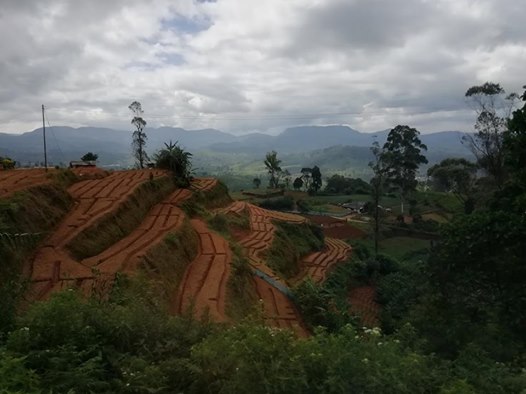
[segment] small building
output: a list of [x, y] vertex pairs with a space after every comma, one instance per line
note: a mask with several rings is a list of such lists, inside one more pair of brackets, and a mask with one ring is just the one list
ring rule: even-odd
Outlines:
[[341, 207], [346, 209], [352, 212], [362, 212], [365, 204], [365, 202], [358, 201], [360, 202], [355, 202], [345, 203], [341, 204]]
[[92, 167], [96, 167], [96, 161], [70, 161], [69, 166], [71, 168], [77, 168]]

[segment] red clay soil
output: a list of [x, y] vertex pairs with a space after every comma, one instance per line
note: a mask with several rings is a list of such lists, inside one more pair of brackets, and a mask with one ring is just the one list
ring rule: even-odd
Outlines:
[[104, 274], [95, 275], [92, 269], [73, 259], [66, 250], [67, 243], [83, 230], [102, 218], [106, 214], [116, 210], [119, 206], [134, 190], [138, 185], [149, 179], [151, 173], [155, 176], [160, 176], [164, 172], [156, 171], [123, 171], [113, 173], [108, 177], [101, 179], [83, 181], [73, 185], [68, 191], [77, 200], [75, 206], [72, 210], [59, 225], [53, 234], [45, 241], [43, 246], [37, 251], [35, 257], [26, 271], [32, 283], [28, 296], [29, 300], [36, 300], [45, 299], [53, 291], [74, 285], [81, 288], [85, 289], [91, 286], [96, 275], [101, 280], [105, 280]]
[[210, 231], [205, 223], [198, 219], [194, 219], [190, 221], [199, 238], [198, 251], [197, 257], [188, 267], [179, 288], [176, 304], [173, 309], [177, 313], [192, 311], [195, 316], [200, 317], [208, 315], [212, 321], [223, 322], [227, 321], [225, 310], [226, 291], [232, 257], [232, 253], [226, 240], [217, 234]]
[[108, 172], [98, 167], [84, 167], [80, 168], [72, 168], [71, 171], [76, 174], [79, 178], [84, 180], [89, 179], [97, 179], [105, 177], [108, 175]]
[[346, 243], [337, 239], [325, 238], [326, 245], [324, 250], [310, 254], [301, 261], [301, 271], [299, 275], [290, 282], [296, 283], [308, 277], [309, 277], [316, 283], [322, 283], [326, 278], [328, 271], [337, 263], [347, 260], [352, 248]]
[[307, 337], [309, 334], [302, 321], [301, 315], [292, 302], [280, 291], [261, 278], [254, 276], [254, 282], [257, 294], [263, 307], [263, 311], [265, 322], [269, 325], [278, 328], [287, 329], [291, 329], [300, 337]]
[[376, 291], [373, 286], [363, 286], [352, 289], [349, 294], [350, 313], [360, 317], [362, 325], [370, 328], [379, 326], [379, 322], [380, 306], [375, 302]]
[[108, 274], [114, 274], [117, 272], [124, 272], [131, 273], [135, 271], [147, 251], [162, 241], [168, 233], [175, 230], [182, 225], [184, 218], [184, 212], [177, 206], [192, 195], [188, 189], [178, 189], [170, 196], [162, 202], [152, 208], [145, 219], [133, 232], [110, 247], [98, 255], [82, 260], [82, 264], [89, 267], [96, 267], [101, 273]]
[[225, 207], [216, 209], [215, 212], [217, 213], [224, 214], [228, 214], [232, 213], [240, 215], [244, 213], [247, 209], [247, 205], [246, 202], [242, 201], [235, 201], [229, 205]]
[[[246, 254], [253, 269], [260, 271], [285, 288], [286, 286], [285, 282], [274, 272], [266, 265], [262, 257], [262, 253], [271, 245], [275, 229], [271, 221], [277, 218], [298, 223], [306, 221], [305, 219], [297, 215], [285, 214], [264, 209], [251, 204], [246, 204], [246, 208], [249, 213], [251, 233], [239, 243], [244, 247]], [[258, 276], [254, 275], [254, 283], [256, 291], [262, 303], [265, 321], [271, 326], [279, 328], [291, 328], [300, 336], [307, 336], [308, 332], [303, 323], [301, 316], [289, 298], [282, 292]]]
[[55, 170], [50, 168], [48, 173], [42, 168], [37, 169], [22, 169], [0, 170], [0, 198], [6, 197], [17, 191], [19, 191], [31, 187], [49, 183], [51, 182], [51, 179], [47, 176]]
[[215, 187], [217, 184], [217, 179], [215, 178], [196, 178], [192, 181], [191, 185], [192, 189], [200, 191], [208, 191]]

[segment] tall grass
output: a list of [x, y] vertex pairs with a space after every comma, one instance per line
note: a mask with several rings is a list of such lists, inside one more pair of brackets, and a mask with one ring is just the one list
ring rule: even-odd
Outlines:
[[312, 252], [321, 250], [324, 245], [324, 239], [322, 230], [317, 226], [309, 224], [294, 224], [283, 222], [275, 222], [276, 230], [272, 244], [266, 253], [266, 261], [268, 265], [285, 278], [291, 278], [299, 272], [299, 262], [302, 257]]
[[0, 240], [0, 332], [6, 329], [13, 323], [17, 301], [24, 293], [25, 287], [21, 277], [22, 270], [41, 239], [65, 216], [72, 204], [72, 200], [64, 188], [56, 184], [49, 184], [31, 188], [23, 191], [18, 192], [6, 199], [0, 199], [0, 231], [3, 235]]

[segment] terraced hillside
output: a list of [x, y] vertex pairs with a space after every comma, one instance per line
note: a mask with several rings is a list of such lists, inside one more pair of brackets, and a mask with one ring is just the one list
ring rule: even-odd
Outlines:
[[[75, 203], [65, 217], [44, 239], [24, 269], [30, 284], [27, 296], [28, 301], [44, 300], [54, 292], [68, 288], [77, 288], [87, 295], [104, 295], [111, 287], [117, 272], [132, 275], [140, 268], [150, 251], [162, 244], [169, 234], [175, 234], [185, 225], [197, 238], [195, 254], [182, 269], [174, 294], [170, 299], [172, 312], [178, 314], [191, 312], [196, 317], [208, 316], [212, 321], [227, 322], [232, 319], [227, 312], [228, 301], [228, 285], [232, 270], [233, 250], [229, 241], [209, 227], [203, 219], [208, 205], [217, 206], [211, 199], [217, 198], [224, 204], [224, 196], [218, 197], [218, 181], [212, 178], [195, 178], [189, 188], [166, 190], [142, 212], [135, 206], [146, 184], [169, 182], [165, 172], [158, 170], [133, 170], [99, 174], [102, 178], [83, 180], [75, 183], [66, 190]], [[308, 277], [318, 283], [322, 282], [333, 265], [347, 259], [351, 248], [342, 241], [327, 238], [323, 250], [304, 256], [299, 265], [300, 273], [288, 282], [267, 265], [266, 255], [273, 242], [276, 232], [275, 221], [301, 225], [309, 221], [302, 216], [269, 210], [237, 200], [226, 207], [216, 209], [215, 213], [234, 214], [248, 218], [249, 227], [237, 240], [252, 272], [251, 287], [262, 306], [263, 318], [269, 326], [292, 329], [300, 336], [310, 335], [291, 297], [290, 285], [298, 283]], [[7, 196], [17, 190], [47, 182], [51, 179], [40, 170], [20, 178], [15, 170], [12, 176], [1, 173], [0, 186]], [[192, 204], [204, 204], [202, 208], [188, 210], [186, 202], [195, 196], [199, 197]], [[131, 215], [130, 223], [125, 226], [118, 222]], [[108, 239], [103, 239], [110, 230], [116, 232]]]
[[0, 197], [6, 197], [17, 191], [22, 190], [26, 188], [48, 183], [51, 182], [45, 169], [16, 169], [18, 170], [0, 171]]
[[83, 231], [87, 229], [108, 214], [115, 211], [138, 186], [150, 178], [150, 173], [154, 178], [164, 175], [162, 171], [120, 171], [101, 179], [82, 181], [71, 186], [68, 191], [75, 200], [75, 205], [73, 209], [44, 242], [37, 252], [28, 269], [28, 274], [31, 284], [29, 295], [30, 300], [38, 300], [46, 298], [51, 292], [70, 286], [81, 287], [85, 292], [89, 293], [96, 278], [96, 273], [89, 264], [84, 264], [72, 257], [67, 248], [68, 243]]
[[[250, 221], [250, 233], [239, 241], [250, 263], [253, 273], [253, 280], [256, 293], [263, 305], [264, 318], [267, 323], [278, 328], [291, 328], [300, 336], [309, 335], [298, 310], [293, 303], [288, 283], [269, 267], [265, 261], [265, 251], [271, 246], [275, 231], [274, 220], [298, 224], [304, 223], [308, 220], [298, 215], [267, 210], [251, 204], [237, 201], [221, 212], [231, 212], [237, 214], [248, 214]], [[331, 266], [338, 262], [346, 260], [350, 251], [350, 247], [342, 241], [333, 239], [326, 239], [326, 248], [322, 251], [306, 256], [302, 263], [302, 272], [290, 282], [296, 283], [310, 276], [315, 282], [322, 282]]]
[[232, 253], [226, 240], [217, 234], [210, 231], [205, 223], [199, 219], [193, 219], [191, 223], [199, 238], [197, 257], [189, 266], [180, 285], [176, 309], [177, 313], [183, 313], [192, 308], [195, 316], [202, 316], [207, 313], [212, 320], [221, 322], [228, 321], [225, 311], [226, 297], [226, 285], [230, 271], [230, 266], [232, 258]]
[[348, 258], [351, 248], [348, 244], [338, 239], [329, 238], [325, 238], [326, 247], [322, 251], [313, 253], [305, 257], [302, 261], [302, 270], [298, 276], [292, 280], [295, 283], [309, 277], [316, 283], [320, 283], [325, 280], [328, 272], [334, 264], [344, 261]]

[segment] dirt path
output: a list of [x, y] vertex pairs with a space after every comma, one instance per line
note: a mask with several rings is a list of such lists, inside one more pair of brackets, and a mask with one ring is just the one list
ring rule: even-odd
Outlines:
[[328, 272], [334, 265], [347, 259], [351, 251], [351, 247], [346, 243], [337, 239], [325, 238], [326, 245], [324, 250], [310, 254], [303, 259], [301, 263], [301, 273], [291, 280], [291, 283], [298, 283], [308, 277], [309, 277], [316, 283], [322, 283], [326, 278]]
[[45, 169], [38, 169], [22, 169], [0, 170], [0, 198], [7, 197], [15, 192], [31, 187], [46, 184], [51, 182], [51, 178], [47, 176], [56, 170], [51, 169], [46, 173]]
[[189, 265], [181, 282], [177, 299], [177, 304], [174, 308], [176, 313], [183, 313], [192, 308], [194, 315], [200, 317], [207, 313], [213, 321], [222, 322], [228, 321], [225, 311], [226, 291], [227, 282], [230, 274], [230, 266], [232, 258], [232, 253], [226, 240], [217, 234], [210, 231], [205, 223], [198, 219], [192, 219], [191, 223], [199, 238], [198, 254], [194, 261]]
[[[82, 181], [73, 185], [68, 191], [76, 199], [76, 205], [60, 224], [52, 235], [45, 241], [43, 246], [37, 251], [35, 257], [26, 271], [31, 283], [28, 298], [32, 300], [45, 299], [51, 292], [73, 285], [85, 289], [91, 288], [95, 277], [94, 271], [71, 257], [65, 247], [67, 243], [83, 230], [94, 223], [107, 213], [116, 210], [121, 203], [131, 194], [138, 185], [149, 179], [151, 172], [154, 177], [162, 175], [163, 171], [125, 171], [113, 173], [106, 178]], [[97, 276], [101, 282], [106, 280], [104, 274]]]
[[370, 328], [379, 326], [379, 322], [380, 306], [375, 302], [376, 291], [373, 286], [362, 286], [354, 288], [350, 291], [349, 296], [350, 309], [349, 310], [351, 314], [359, 316], [363, 325]]

